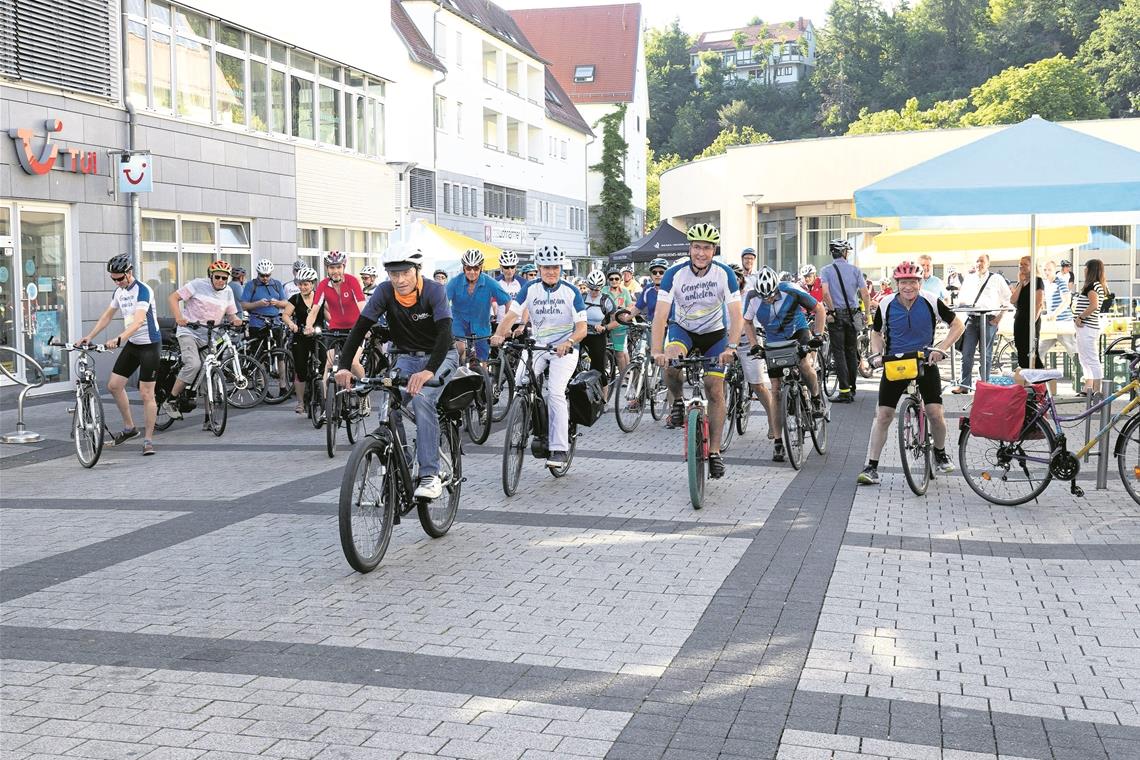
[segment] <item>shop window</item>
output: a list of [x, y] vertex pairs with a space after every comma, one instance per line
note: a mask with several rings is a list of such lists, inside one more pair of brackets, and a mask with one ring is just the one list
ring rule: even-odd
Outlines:
[[217, 84], [217, 117], [220, 122], [226, 124], [244, 125], [246, 121], [245, 108], [245, 60], [218, 51], [215, 56], [215, 76]]
[[335, 250], [345, 250], [346, 244], [345, 230], [338, 228], [322, 228], [323, 242], [322, 250], [328, 251]]
[[176, 243], [176, 223], [175, 219], [143, 217], [142, 222], [142, 239], [147, 242]]
[[171, 317], [168, 301], [170, 295], [179, 287], [178, 254], [172, 251], [149, 250], [144, 246], [141, 254], [140, 267], [140, 278], [154, 293], [158, 317]]
[[294, 75], [290, 77], [291, 87], [292, 121], [291, 130], [292, 136], [304, 139], [314, 139], [314, 82]]
[[213, 222], [204, 221], [184, 220], [182, 223], [182, 244], [190, 244], [215, 245], [215, 226]]
[[269, 131], [269, 93], [267, 83], [267, 67], [265, 63], [251, 60], [250, 65], [251, 120], [249, 125], [259, 131]]
[[341, 145], [340, 133], [341, 113], [341, 92], [331, 87], [320, 85], [319, 89], [320, 101], [319, 109], [320, 127], [320, 139], [321, 143]]

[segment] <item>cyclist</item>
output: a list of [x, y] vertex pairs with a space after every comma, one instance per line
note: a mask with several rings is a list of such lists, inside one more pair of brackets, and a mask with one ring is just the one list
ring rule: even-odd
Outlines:
[[[952, 473], [954, 468], [945, 450], [946, 426], [943, 410], [940, 373], [935, 363], [935, 353], [941, 359], [948, 355], [949, 349], [965, 331], [965, 326], [949, 306], [931, 292], [922, 290], [922, 270], [911, 261], [904, 261], [896, 267], [893, 274], [899, 290], [882, 298], [875, 312], [871, 335], [872, 351], [881, 356], [918, 351], [934, 345], [935, 330], [938, 319], [949, 325], [948, 335], [928, 356], [924, 374], [917, 382], [934, 441], [934, 459], [939, 472]], [[880, 381], [877, 409], [868, 444], [868, 463], [856, 479], [859, 484], [873, 485], [880, 482], [877, 466], [899, 399], [905, 394], [910, 380], [888, 380], [884, 374]], [[881, 357], [875, 363], [881, 364]]]
[[443, 285], [448, 284], [449, 276], [446, 270], [441, 268], [435, 270], [433, 274], [433, 279], [437, 282]]
[[300, 281], [298, 278], [300, 272], [309, 268], [305, 261], [298, 259], [292, 264], [292, 271], [293, 279], [284, 285], [285, 298], [288, 299], [300, 292]]
[[109, 260], [106, 266], [109, 276], [116, 285], [110, 304], [87, 334], [74, 345], [79, 346], [91, 343], [93, 337], [107, 327], [117, 311], [124, 320], [125, 328], [119, 335], [104, 345], [108, 348], [123, 347], [113, 367], [107, 387], [114, 398], [124, 422], [124, 429], [113, 437], [113, 445], [118, 446], [139, 435], [132, 417], [125, 388], [129, 378], [139, 370], [139, 389], [144, 411], [144, 424], [143, 455], [154, 455], [153, 439], [157, 408], [155, 402], [155, 383], [160, 362], [161, 339], [152, 289], [134, 277], [132, 260], [128, 254], [119, 254]]
[[[318, 316], [324, 314], [327, 318], [329, 330], [349, 330], [354, 327], [366, 303], [359, 281], [352, 275], [345, 274], [346, 255], [338, 251], [329, 251], [324, 260], [327, 277], [318, 284], [315, 290], [316, 308], [310, 309], [305, 326], [305, 335], [311, 335]], [[358, 377], [364, 377], [364, 371], [357, 354], [351, 365], [353, 373]], [[334, 356], [331, 347], [327, 355], [326, 374]]]
[[[740, 337], [742, 344], [748, 347], [743, 353], [739, 353], [745, 378], [750, 390], [750, 395], [759, 400], [765, 410], [769, 426], [767, 436], [770, 440], [774, 438], [772, 423], [772, 397], [762, 379], [762, 370], [765, 362], [757, 353], [753, 353], [752, 348], [758, 345], [755, 335], [755, 329], [750, 330], [748, 322], [752, 322], [754, 327], [764, 327], [746, 316], [744, 322], [744, 329]], [[742, 309], [745, 315], [749, 313], [752, 299], [756, 298], [755, 285], [760, 272], [744, 273], [742, 291], [744, 293]]]
[[[544, 352], [535, 356], [533, 364], [536, 375], [548, 369], [548, 378], [544, 385], [544, 392], [547, 398], [549, 440], [547, 466], [555, 469], [568, 461], [569, 437], [569, 410], [566, 387], [577, 366], [576, 346], [582, 342], [587, 332], [586, 309], [581, 295], [575, 287], [561, 278], [566, 255], [555, 245], [544, 245], [535, 252], [535, 260], [541, 272], [541, 279], [527, 284], [516, 296], [491, 341], [494, 346], [501, 345], [510, 331], [511, 326], [525, 311], [529, 312], [534, 338], [541, 344], [555, 346], [555, 353]], [[525, 362], [520, 362], [517, 378], [522, 383], [527, 379]]]
[[850, 403], [854, 401], [857, 372], [859, 364], [858, 339], [866, 322], [863, 303], [869, 311], [871, 302], [864, 276], [858, 268], [845, 260], [852, 247], [846, 239], [832, 239], [829, 244], [829, 250], [834, 262], [823, 269], [819, 276], [823, 286], [823, 301], [832, 315], [829, 330], [831, 338], [831, 351], [834, 356], [838, 388], [837, 403]]
[[263, 258], [255, 266], [256, 278], [245, 284], [239, 299], [240, 304], [246, 311], [249, 322], [249, 334], [252, 349], [256, 351], [257, 345], [266, 339], [269, 331], [269, 323], [280, 316], [282, 310], [288, 303], [283, 284], [272, 276], [275, 267], [271, 260]]
[[672, 404], [669, 425], [675, 428], [683, 425], [684, 409], [681, 369], [668, 366], [670, 362], [696, 349], [706, 357], [705, 387], [709, 404], [709, 477], [716, 479], [725, 475], [725, 466], [720, 453], [720, 443], [725, 422], [724, 366], [732, 361], [738, 348], [738, 338], [729, 341], [728, 336], [740, 336], [742, 328], [741, 298], [736, 276], [727, 265], [714, 261], [720, 239], [719, 230], [713, 225], [702, 223], [690, 227], [686, 234], [691, 247], [689, 258], [667, 270], [662, 280], [657, 299], [658, 305], [654, 315], [651, 343], [654, 359], [659, 366], [666, 367], [665, 378]]
[[663, 258], [654, 258], [649, 265], [652, 284], [641, 291], [638, 295], [634, 308], [631, 310], [634, 316], [638, 316], [644, 313], [647, 320], [653, 322], [655, 309], [662, 279], [669, 266], [668, 262]]
[[590, 368], [601, 373], [607, 388], [613, 378], [607, 377], [605, 372], [606, 332], [616, 329], [619, 324], [612, 318], [617, 307], [611, 295], [603, 290], [606, 284], [606, 277], [600, 269], [590, 271], [585, 280], [587, 292], [583, 298], [587, 324], [587, 335], [581, 342], [590, 358]]
[[[627, 269], [632, 277], [632, 266], [626, 266], [619, 272], [612, 268], [607, 274], [607, 279], [609, 286], [607, 293], [614, 301], [615, 309], [630, 311], [634, 308], [636, 300], [635, 296], [623, 283], [622, 279], [625, 275]], [[612, 341], [617, 361], [617, 372], [619, 376], [625, 369], [629, 362], [629, 356], [625, 346], [628, 334], [628, 327], [619, 323], [615, 323], [616, 327], [610, 328]]]
[[[518, 268], [518, 255], [512, 251], [506, 250], [499, 255], [499, 273], [496, 279], [499, 284], [512, 299], [521, 289], [524, 281], [515, 276]], [[509, 302], [497, 305], [496, 322], [500, 322], [509, 306]]]
[[620, 273], [623, 287], [631, 293], [635, 297], [642, 291], [642, 287], [635, 278], [635, 267], [631, 264], [627, 264], [621, 267]]
[[362, 291], [366, 297], [370, 296], [376, 287], [378, 275], [378, 270], [373, 265], [367, 265], [362, 267], [359, 273], [359, 277], [362, 287]]
[[[754, 322], [762, 326], [766, 341], [795, 340], [804, 345], [821, 346], [826, 313], [823, 305], [801, 289], [788, 282], [780, 282], [774, 271], [765, 266], [758, 274], [754, 288], [754, 297], [750, 298], [745, 316], [751, 345], [760, 345]], [[780, 407], [777, 402], [783, 370], [768, 369], [771, 386], [769, 426], [775, 435], [773, 461], [784, 461], [784, 444], [781, 433], [783, 424]], [[813, 414], [820, 416], [823, 410], [818, 380], [811, 361], [805, 356], [799, 363], [801, 374], [808, 386], [812, 398]], [[809, 330], [806, 311], [814, 313], [813, 329]]]
[[[207, 329], [204, 323], [211, 321], [220, 324], [225, 316], [229, 316], [232, 325], [241, 326], [232, 290], [228, 286], [232, 269], [230, 264], [223, 260], [217, 260], [208, 265], [206, 277], [191, 280], [170, 295], [167, 303], [178, 326], [176, 334], [181, 350], [182, 366], [173, 384], [171, 394], [166, 404], [167, 415], [174, 419], [181, 419], [184, 404], [181, 398], [182, 391], [196, 379], [202, 363], [200, 351], [206, 344]], [[199, 323], [199, 327], [191, 327], [187, 324], [192, 321]]]
[[806, 291], [817, 301], [823, 302], [823, 284], [818, 276], [816, 266], [808, 264], [800, 269], [800, 276], [802, 289]]
[[531, 263], [523, 264], [519, 269], [519, 274], [524, 280], [524, 287], [526, 282], [535, 281], [538, 277], [538, 273], [535, 264]]
[[[302, 414], [306, 413], [305, 394], [305, 386], [310, 377], [310, 356], [316, 348], [315, 338], [305, 334], [304, 329], [310, 310], [314, 308], [315, 301], [314, 290], [319, 278], [318, 273], [313, 268], [305, 267], [296, 274], [301, 286], [299, 292], [289, 298], [283, 313], [283, 319], [288, 329], [294, 334], [291, 346], [295, 372], [294, 383], [297, 398], [296, 413]], [[323, 324], [326, 318], [323, 313], [318, 313], [316, 322]], [[324, 311], [323, 304], [315, 307], [320, 312]]]
[[[339, 366], [346, 367], [350, 359], [358, 354], [368, 333], [384, 315], [388, 325], [386, 336], [398, 350], [409, 352], [396, 357], [396, 368], [408, 378], [407, 389], [416, 423], [416, 455], [419, 468], [415, 498], [436, 499], [443, 493], [439, 474], [440, 429], [436, 403], [443, 387], [424, 385], [430, 381], [445, 378], [456, 369], [459, 359], [452, 343], [452, 320], [445, 290], [441, 284], [422, 276], [423, 252], [407, 243], [391, 246], [383, 256], [383, 265], [389, 279], [379, 284], [354, 324], [342, 348]], [[354, 375], [344, 368], [336, 373], [336, 382], [343, 388], [350, 387]]]
[[[497, 281], [483, 272], [484, 254], [475, 248], [466, 250], [461, 259], [464, 275], [453, 279], [446, 285], [446, 294], [451, 307], [453, 333], [460, 363], [466, 361], [464, 335], [488, 336], [491, 331], [492, 302], [505, 305], [510, 303], [511, 297]], [[489, 357], [489, 345], [484, 339], [475, 343], [476, 356], [484, 365]]]
[[248, 318], [245, 309], [242, 303], [242, 296], [246, 283], [247, 270], [241, 266], [233, 266], [231, 274], [231, 279], [228, 285], [233, 293], [235, 303], [237, 307], [237, 314], [239, 318], [245, 322]]

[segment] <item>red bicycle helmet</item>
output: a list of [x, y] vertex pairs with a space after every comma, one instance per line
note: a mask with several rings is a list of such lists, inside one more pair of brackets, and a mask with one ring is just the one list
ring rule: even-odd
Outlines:
[[232, 275], [232, 267], [227, 261], [221, 260], [217, 260], [208, 265], [208, 274], [221, 273], [228, 275]]
[[905, 279], [922, 279], [923, 275], [919, 267], [914, 263], [910, 261], [903, 261], [896, 266], [893, 273], [894, 280]]

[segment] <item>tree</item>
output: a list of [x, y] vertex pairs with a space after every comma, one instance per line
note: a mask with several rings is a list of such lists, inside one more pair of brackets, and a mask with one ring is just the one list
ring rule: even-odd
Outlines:
[[661, 220], [660, 205], [660, 177], [666, 171], [680, 165], [682, 161], [681, 157], [676, 154], [663, 154], [660, 159], [656, 159], [653, 150], [649, 149], [647, 155], [647, 193], [646, 226], [647, 232], [655, 229]]
[[1022, 0], [990, 0], [987, 14], [991, 26], [986, 43], [993, 58], [1003, 67], [1022, 65], [1061, 53], [1071, 57], [1075, 55], [1084, 40], [1094, 28], [1101, 11], [1115, 9], [1121, 5], [1120, 0]]
[[967, 99], [936, 102], [930, 110], [920, 110], [918, 98], [910, 98], [901, 110], [889, 109], [872, 113], [865, 108], [861, 110], [859, 118], [850, 125], [847, 134], [861, 134], [953, 128], [961, 126], [963, 116], [968, 109]]
[[963, 124], [970, 125], [1007, 124], [1021, 121], [1035, 114], [1049, 120], [1070, 120], [1102, 118], [1108, 115], [1108, 110], [1097, 96], [1096, 81], [1073, 61], [1061, 54], [1020, 68], [1010, 68], [993, 77], [971, 91], [970, 101], [976, 110], [963, 118]]
[[857, 116], [862, 106], [876, 110], [891, 105], [882, 86], [886, 70], [885, 48], [889, 20], [877, 0], [835, 0], [830, 9], [828, 22], [821, 33], [817, 51], [817, 65], [813, 80], [820, 91], [821, 101], [820, 121], [825, 129], [833, 133], [842, 133]]
[[717, 110], [717, 122], [723, 128], [734, 128], [753, 127], [760, 121], [760, 115], [756, 113], [750, 104], [742, 99], [736, 99], [731, 101]]
[[600, 195], [600, 204], [596, 207], [598, 224], [602, 237], [602, 251], [609, 253], [629, 245], [630, 239], [627, 223], [633, 212], [631, 190], [624, 182], [624, 167], [628, 152], [628, 144], [622, 136], [621, 131], [627, 106], [623, 103], [612, 112], [602, 117], [593, 125], [595, 129], [601, 126], [602, 134], [602, 156], [600, 162], [588, 168], [602, 174], [602, 187]]
[[1084, 68], [1096, 81], [1099, 95], [1113, 116], [1133, 116], [1140, 112], [1140, 26], [1140, 0], [1123, 0], [1118, 10], [1103, 12], [1095, 29], [1080, 49], [1078, 57]]
[[690, 38], [681, 31], [678, 20], [674, 20], [671, 25], [663, 29], [649, 29], [646, 34], [645, 49], [648, 92], [652, 116], [647, 125], [647, 136], [651, 145], [660, 150], [668, 139], [674, 115], [688, 99], [694, 87], [694, 81], [690, 66], [689, 48], [691, 44]]
[[732, 38], [733, 43], [736, 50], [743, 50], [748, 39], [746, 35], [742, 30], [738, 30], [733, 33]]
[[758, 26], [764, 23], [760, 16], [754, 16], [748, 21], [748, 26]]
[[705, 158], [726, 153], [729, 146], [771, 142], [771, 138], [768, 134], [758, 133], [752, 128], [747, 126], [739, 130], [734, 127], [722, 130], [714, 140], [697, 158]]

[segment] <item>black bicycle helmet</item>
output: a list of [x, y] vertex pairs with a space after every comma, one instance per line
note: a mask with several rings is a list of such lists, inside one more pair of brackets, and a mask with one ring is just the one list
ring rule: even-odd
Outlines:
[[133, 269], [133, 263], [131, 257], [127, 254], [120, 254], [111, 258], [107, 263], [107, 272], [113, 274], [123, 274]]

